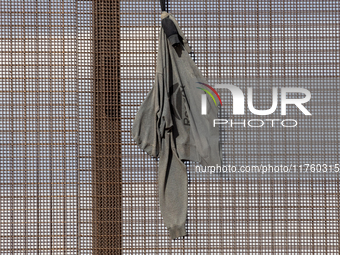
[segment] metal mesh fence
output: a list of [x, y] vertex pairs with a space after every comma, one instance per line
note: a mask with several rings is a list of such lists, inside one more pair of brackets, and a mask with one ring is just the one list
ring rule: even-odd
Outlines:
[[[121, 1], [121, 56], [123, 189], [122, 234], [122, 248], [125, 254], [339, 254], [339, 175], [308, 175], [304, 173], [293, 176], [275, 174], [258, 176], [229, 174], [229, 179], [212, 174], [196, 172], [196, 163], [187, 163], [189, 179], [189, 197], [187, 225], [188, 236], [171, 241], [161, 216], [158, 204], [157, 162], [137, 147], [129, 134], [134, 116], [153, 84], [157, 51], [157, 42], [160, 23], [160, 7], [158, 1]], [[339, 1], [168, 1], [169, 12], [175, 16], [185, 34], [194, 53], [195, 62], [211, 85], [230, 83], [240, 88], [246, 97], [248, 86], [253, 88], [254, 108], [263, 110], [270, 108], [272, 101], [272, 87], [297, 87], [309, 89], [313, 97], [306, 106], [313, 116], [306, 116], [296, 107], [287, 107], [287, 116], [282, 116], [280, 104], [271, 116], [256, 116], [247, 109], [244, 116], [233, 116], [232, 99], [229, 92], [219, 89], [223, 105], [220, 110], [220, 118], [237, 121], [256, 119], [296, 119], [299, 126], [293, 129], [267, 125], [260, 128], [227, 125], [221, 126], [221, 138], [225, 165], [296, 165], [324, 163], [330, 165], [339, 163], [338, 125], [339, 121], [338, 99], [339, 55]], [[298, 99], [302, 95], [290, 95]]]
[[[13, 0], [0, 2], [1, 19], [0, 38], [1, 63], [0, 70], [1, 107], [0, 112], [0, 254], [294, 254], [339, 254], [339, 221], [340, 185], [338, 175], [329, 175], [267, 176], [230, 175], [229, 179], [211, 174], [196, 172], [196, 163], [188, 162], [189, 189], [187, 228], [188, 236], [171, 241], [159, 211], [157, 178], [158, 162], [141, 151], [132, 140], [130, 132], [134, 116], [153, 84], [157, 52], [157, 44], [161, 13], [159, 1], [102, 0], [94, 1], [60, 0]], [[339, 90], [340, 34], [339, 1], [176, 1], [168, 2], [168, 10], [176, 17], [193, 50], [196, 64], [211, 84], [230, 83], [241, 88], [246, 96], [247, 87], [254, 87], [254, 108], [267, 109], [271, 106], [271, 87], [303, 87], [312, 92], [312, 100], [305, 106], [313, 113], [310, 118], [294, 107], [287, 108], [287, 117], [280, 115], [280, 108], [269, 118], [295, 118], [300, 124], [294, 129], [267, 126], [260, 128], [220, 126], [225, 165], [294, 164], [298, 165], [318, 163], [330, 165], [339, 164]], [[230, 93], [218, 89], [224, 103], [219, 114], [222, 119], [266, 119], [247, 112], [242, 118], [233, 116]]]
[[0, 116], [0, 237], [0, 254], [92, 254], [92, 179], [91, 150], [93, 127], [93, 66], [92, 62], [93, 54], [92, 1], [55, 1], [43, 0], [35, 1], [13, 0], [0, 2], [1, 23], [0, 34], [1, 61], [0, 72]]

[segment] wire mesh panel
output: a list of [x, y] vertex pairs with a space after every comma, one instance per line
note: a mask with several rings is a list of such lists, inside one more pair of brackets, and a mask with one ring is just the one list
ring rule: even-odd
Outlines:
[[[305, 115], [296, 107], [287, 107], [287, 114], [298, 121], [299, 127], [292, 129], [268, 125], [257, 128], [250, 127], [248, 121], [255, 118], [248, 108], [242, 118], [236, 118], [233, 113], [233, 102], [229, 91], [218, 90], [224, 104], [220, 111], [220, 119], [240, 122], [235, 126], [221, 125], [224, 165], [297, 165], [297, 175], [270, 175], [228, 174], [229, 178], [197, 170], [197, 164], [188, 161], [189, 189], [187, 228], [188, 236], [171, 241], [160, 214], [157, 181], [158, 162], [141, 151], [132, 140], [130, 132], [134, 116], [153, 84], [157, 52], [157, 44], [160, 22], [160, 7], [158, 1], [132, 1], [104, 0], [100, 1], [50, 0], [33, 1], [13, 0], [0, 2], [1, 18], [0, 42], [1, 48], [0, 87], [1, 91], [0, 148], [0, 250], [2, 254], [159, 254], [339, 254], [339, 216], [340, 188], [338, 176], [334, 170], [339, 162], [339, 76], [340, 22], [338, 1], [168, 1], [168, 9], [177, 19], [194, 51], [193, 58], [204, 75], [212, 85], [228, 83], [241, 89], [248, 100], [251, 96], [247, 88], [252, 86], [254, 108], [264, 110], [272, 105], [272, 87], [302, 87], [312, 92], [312, 98], [306, 107], [313, 113], [311, 117]], [[306, 164], [326, 165], [328, 172], [312, 176], [298, 170]], [[281, 103], [270, 118], [283, 119]], [[309, 173], [318, 168], [309, 165]], [[301, 95], [290, 95], [299, 99]]]
[[0, 2], [0, 15], [1, 19], [0, 38], [1, 63], [0, 70], [0, 182], [0, 254], [92, 254], [92, 170], [91, 157], [93, 106], [92, 97], [93, 93], [92, 60], [92, 2], [71, 0], [44, 0], [34, 1], [13, 0]]
[[[245, 113], [242, 117], [233, 115], [233, 103], [230, 91], [218, 89], [223, 105], [220, 110], [220, 118], [246, 124], [221, 126], [221, 140], [223, 147], [223, 157], [225, 166], [296, 165], [297, 175], [279, 174], [264, 175], [228, 174], [229, 178], [198, 171], [194, 162], [186, 163], [189, 177], [188, 198], [187, 236], [171, 241], [160, 214], [157, 181], [158, 162], [139, 149], [132, 139], [130, 132], [136, 112], [153, 85], [157, 52], [157, 43], [160, 24], [160, 1], [120, 1], [122, 142], [122, 175], [123, 181], [122, 206], [122, 249], [124, 254], [339, 254], [339, 216], [340, 188], [338, 174], [330, 174], [339, 162], [339, 64], [340, 34], [339, 1], [175, 1], [168, 1], [169, 12], [175, 16], [186, 36], [193, 51], [196, 64], [212, 85], [229, 83], [241, 89], [245, 97]], [[275, 112], [269, 116], [256, 116], [247, 107], [247, 99], [252, 96], [247, 91], [248, 86], [253, 88], [253, 104], [255, 109], [264, 110], [271, 108], [273, 87], [280, 89], [293, 87], [304, 88], [312, 93], [311, 99], [305, 106], [313, 115], [307, 116], [297, 107], [287, 105], [287, 116], [282, 115], [282, 91], [277, 97], [279, 103]], [[248, 125], [250, 119], [279, 119], [279, 122], [256, 128]], [[276, 126], [286, 119], [295, 119], [299, 125], [294, 128]], [[317, 165], [327, 165], [328, 172], [317, 175], [309, 175]], [[305, 95], [300, 93], [287, 93], [288, 98], [302, 99]], [[260, 126], [259, 120], [250, 123], [254, 126]]]
[[121, 134], [120, 105], [120, 83], [119, 76], [120, 72], [119, 59], [120, 44], [119, 29], [119, 0], [99, 0], [93, 2], [94, 10], [94, 82], [94, 142], [93, 151], [95, 159], [93, 165], [93, 254], [120, 254], [121, 234]]

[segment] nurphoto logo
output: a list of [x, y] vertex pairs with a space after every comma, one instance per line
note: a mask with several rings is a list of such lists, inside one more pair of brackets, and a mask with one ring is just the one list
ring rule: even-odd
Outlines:
[[[285, 87], [281, 89], [281, 115], [286, 115], [286, 109], [287, 105], [294, 105], [305, 115], [312, 115], [305, 107], [303, 104], [308, 102], [311, 98], [311, 94], [309, 90], [303, 88], [293, 87]], [[245, 99], [244, 94], [242, 90], [236, 86], [229, 84], [217, 84], [214, 88], [222, 88], [227, 89], [231, 92], [233, 101], [233, 115], [245, 115]], [[253, 88], [248, 86], [247, 91], [247, 99], [248, 108], [250, 112], [256, 115], [261, 115], [263, 116], [273, 114], [277, 108], [278, 104], [278, 87], [272, 87], [272, 105], [270, 109], [264, 110], [259, 110], [254, 108], [253, 101]], [[202, 88], [196, 87], [206, 92], [206, 94], [202, 94], [201, 99], [201, 115], [207, 115], [207, 94], [211, 97], [217, 108], [217, 104], [215, 99], [211, 92], [208, 89], [213, 92], [220, 102], [222, 107], [222, 102], [220, 97], [216, 90], [209, 85], [199, 82], [197, 83], [201, 84], [205, 86], [209, 89]], [[297, 126], [297, 121], [293, 119], [289, 119], [281, 121], [281, 126], [288, 127], [293, 127]], [[265, 122], [257, 119], [248, 121], [248, 126], [253, 127], [262, 127]], [[233, 123], [233, 120], [229, 121], [225, 119], [215, 119], [213, 125], [215, 128], [215, 125], [227, 124], [228, 122]], [[287, 98], [288, 93], [301, 93], [306, 96], [303, 98], [294, 98], [296, 99]], [[249, 123], [256, 121], [261, 122], [261, 125], [250, 125]], [[267, 118], [266, 121], [271, 121], [273, 127], [274, 125], [274, 121], [279, 121], [278, 119], [272, 120]], [[293, 125], [285, 125], [286, 120], [287, 121], [296, 123]], [[245, 121], [238, 123], [234, 122], [236, 124], [243, 124], [246, 126]]]
[[[208, 94], [213, 100], [215, 104], [216, 107], [217, 105], [216, 101], [213, 95], [206, 89], [199, 87], [197, 87], [197, 88], [202, 90], [207, 93], [207, 94], [205, 94], [202, 94], [201, 96], [202, 104], [201, 113], [202, 115], [206, 115], [207, 113], [207, 95]], [[222, 107], [222, 102], [220, 97], [216, 90], [214, 88], [207, 84], [199, 82], [196, 83], [198, 83], [205, 86], [210, 89], [210, 90], [214, 92], [214, 93], [217, 97]]]

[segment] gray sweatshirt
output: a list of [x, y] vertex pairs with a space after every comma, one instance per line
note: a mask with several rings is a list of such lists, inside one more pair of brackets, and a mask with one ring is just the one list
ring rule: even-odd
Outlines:
[[218, 126], [213, 127], [213, 121], [217, 116], [219, 102], [216, 99], [217, 105], [209, 95], [207, 99], [207, 115], [201, 115], [201, 95], [206, 93], [200, 88], [206, 88], [201, 83], [208, 84], [189, 54], [191, 50], [177, 22], [171, 14], [163, 12], [161, 16], [162, 20], [166, 18], [171, 19], [175, 25], [179, 35], [180, 41], [167, 38], [163, 28], [160, 29], [157, 60], [156, 73], [154, 85], [137, 113], [132, 128], [132, 135], [139, 147], [150, 155], [159, 158], [158, 183], [160, 208], [163, 219], [172, 239], [186, 235], [185, 224], [187, 213], [188, 185], [187, 170], [183, 161], [187, 160], [199, 162], [204, 166], [211, 166], [222, 165], [222, 161]]

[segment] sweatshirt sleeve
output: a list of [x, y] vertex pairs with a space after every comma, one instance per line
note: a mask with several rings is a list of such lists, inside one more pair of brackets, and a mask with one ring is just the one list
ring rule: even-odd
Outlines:
[[158, 86], [155, 84], [140, 107], [135, 117], [132, 128], [131, 132], [133, 138], [137, 144], [142, 150], [146, 152], [151, 156], [158, 157], [159, 153], [160, 146], [159, 121], [159, 95]]

